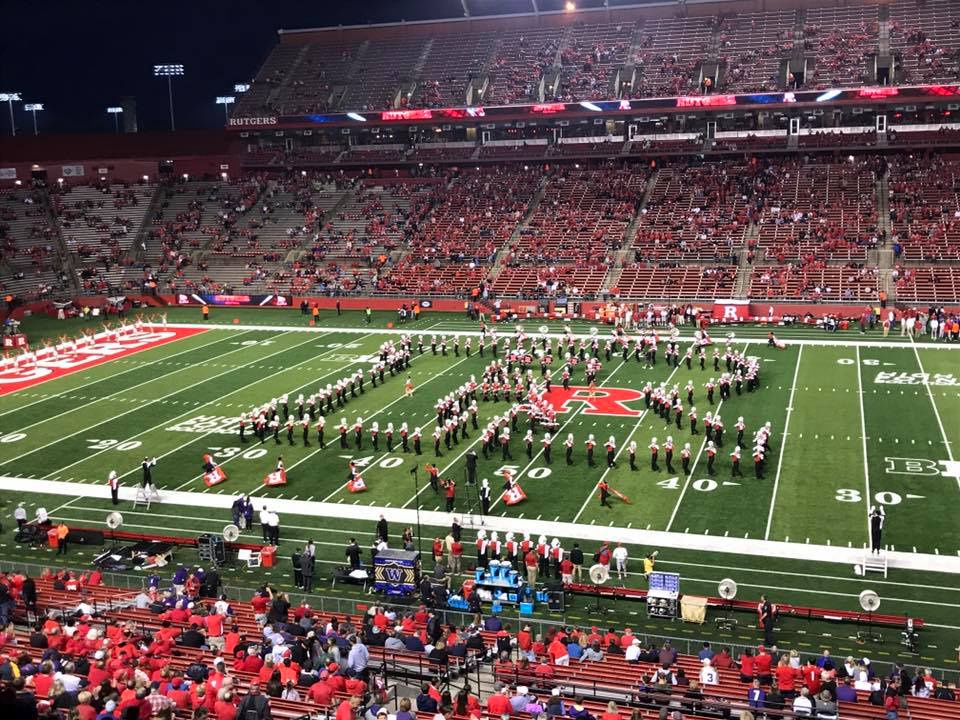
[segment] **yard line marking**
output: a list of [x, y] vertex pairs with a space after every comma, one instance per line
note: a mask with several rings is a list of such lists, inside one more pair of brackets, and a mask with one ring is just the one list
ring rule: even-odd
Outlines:
[[870, 521], [869, 517], [871, 498], [871, 491], [869, 469], [867, 444], [866, 443], [865, 412], [863, 400], [863, 391], [860, 348], [857, 345], [855, 359], [857, 366], [858, 392], [861, 426], [861, 436], [865, 437], [862, 442], [865, 491], [864, 501], [866, 506], [866, 523], [867, 537], [870, 538]]
[[[691, 479], [696, 470], [697, 466], [707, 444], [706, 436], [704, 435], [701, 445], [696, 457], [692, 463], [690, 472], [687, 476], [681, 491], [665, 529], [668, 533], [669, 532], [676, 517], [686, 492], [690, 484]], [[746, 342], [743, 347], [741, 354], [745, 354], [751, 342]], [[717, 405], [715, 414], [718, 413], [724, 402], [722, 398]]]
[[[128, 414], [147, 407], [158, 402], [164, 402], [165, 399], [189, 389], [208, 382], [221, 376], [227, 374], [230, 370], [218, 374], [194, 383], [183, 388], [179, 388], [172, 392], [136, 407], [123, 412], [89, 426], [84, 427], [79, 430], [69, 434], [60, 436], [56, 440], [29, 451], [25, 452], [14, 458], [4, 461], [0, 461], [0, 466], [20, 459], [56, 444], [61, 441], [85, 432], [108, 422], [115, 420]], [[242, 346], [230, 351], [224, 354], [229, 354], [250, 348], [248, 346]], [[100, 454], [106, 450], [102, 450], [84, 459]], [[61, 471], [66, 468], [60, 468]], [[298, 347], [298, 345], [292, 347]]]
[[764, 539], [769, 540], [781, 473], [785, 447], [790, 420], [792, 414], [798, 375], [802, 357], [803, 348], [801, 345], [798, 350], [794, 375], [790, 393], [786, 410], [787, 410], [783, 432], [781, 439], [779, 456], [774, 481], [768, 514], [766, 529]]
[[[46, 400], [61, 397], [68, 400], [67, 393], [74, 393], [91, 385], [114, 379], [129, 372], [159, 364], [166, 364], [166, 359], [204, 348], [228, 339], [224, 336], [216, 340], [206, 343], [151, 362], [139, 363], [127, 370], [102, 378], [97, 379], [70, 389], [51, 395], [44, 393], [33, 393], [29, 396], [41, 398], [39, 400], [19, 406], [13, 409], [0, 413], [0, 417], [19, 411]], [[123, 361], [127, 362], [127, 358], [118, 358], [115, 362]], [[246, 334], [252, 331], [247, 330], [240, 334]], [[106, 366], [110, 361], [100, 364]], [[163, 347], [163, 344], [155, 347]]]
[[[439, 372], [434, 374], [419, 386], [422, 387], [445, 374], [468, 359], [466, 356]], [[406, 395], [402, 395], [363, 419], [366, 422], [379, 415], [397, 403], [406, 399]], [[308, 460], [322, 449], [318, 448], [286, 468], [288, 472]], [[346, 487], [345, 483], [344, 485], [340, 486], [332, 493], [327, 498], [331, 498]], [[429, 357], [426, 355], [411, 356], [411, 362], [420, 357]], [[254, 489], [251, 494], [257, 491], [262, 485]], [[477, 357], [475, 354], [470, 357]]]
[[[940, 416], [939, 411], [931, 390], [929, 382], [925, 382], [926, 389], [932, 405], [934, 413], [936, 419], [946, 448], [949, 461], [953, 464], [954, 458], [949, 440]], [[913, 343], [911, 338], [914, 352], [920, 372], [926, 375], [919, 355], [917, 343]], [[960, 485], [960, 474], [956, 479], [959, 487]]]
[[[165, 425], [166, 425], [189, 413], [195, 411], [191, 409], [177, 415], [170, 419], [166, 420], [151, 427], [141, 431], [120, 442], [125, 442], [146, 434], [150, 433]], [[61, 473], [68, 468], [90, 459], [90, 458], [98, 456], [112, 449], [112, 446], [111, 446], [75, 461], [50, 473], [51, 474]], [[228, 373], [233, 372], [233, 369], [229, 369], [208, 378], [197, 382], [183, 388], [177, 390], [169, 394], [172, 395], [177, 393], [208, 382]], [[212, 433], [206, 433], [186, 444], [156, 456], [158, 459], [164, 457], [196, 441], [196, 439], [201, 439]], [[291, 351], [306, 344], [307, 344], [307, 341], [285, 349], [279, 350], [267, 357]], [[243, 386], [220, 397], [229, 397], [229, 396], [241, 391], [249, 388], [249, 386]], [[136, 468], [120, 475], [119, 476], [121, 479], [137, 471]], [[132, 409], [120, 414], [111, 419], [127, 414], [141, 408], [132, 408]], [[273, 375], [269, 375], [254, 381], [259, 382], [274, 376]], [[105, 420], [90, 427], [94, 427], [109, 421]], [[83, 430], [77, 432], [72, 434], [75, 435], [90, 429], [89, 427]], [[145, 407], [157, 401], [155, 400], [140, 407]], [[244, 346], [237, 349], [249, 349], [249, 346]], [[252, 365], [252, 363], [258, 361], [252, 361], [246, 365]], [[282, 333], [279, 337], [287, 333]]]
[[[645, 408], [638, 420], [616, 452], [614, 459], [615, 464], [619, 458], [624, 449], [628, 446], [631, 439], [639, 429], [641, 424], [649, 413], [650, 409]], [[603, 472], [600, 479], [591, 488], [590, 492], [575, 517], [572, 522], [576, 523], [591, 501], [595, 496], [594, 492], [601, 481], [603, 481], [611, 469], [609, 466]], [[679, 369], [676, 365], [664, 382], [664, 384], [668, 384]]]

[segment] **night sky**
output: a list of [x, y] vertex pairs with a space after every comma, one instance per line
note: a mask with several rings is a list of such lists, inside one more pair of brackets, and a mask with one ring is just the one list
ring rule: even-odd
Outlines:
[[[152, 76], [153, 64], [180, 63], [185, 66], [185, 77], [173, 79], [177, 129], [223, 127], [223, 108], [214, 104], [216, 95], [232, 95], [234, 83], [249, 81], [277, 42], [277, 28], [298, 28], [463, 16], [460, 0], [368, 0], [339, 3], [322, 0], [317, 2], [230, 0], [182, 0], [119, 2], [100, 0], [3, 0], [1, 4], [4, 30], [0, 46], [0, 92], [19, 91], [24, 102], [42, 102], [46, 108], [38, 117], [41, 133], [113, 131], [113, 118], [104, 111], [108, 105], [119, 105], [122, 96], [133, 95], [137, 100], [140, 131], [169, 130], [166, 81]], [[527, 0], [470, 0], [471, 13], [530, 12]], [[32, 133], [32, 117], [15, 104], [18, 133]], [[5, 102], [0, 109], [0, 133], [9, 134], [9, 116]], [[541, 11], [561, 6], [560, 0], [537, 0]], [[580, 0], [579, 7], [596, 6], [601, 0]]]

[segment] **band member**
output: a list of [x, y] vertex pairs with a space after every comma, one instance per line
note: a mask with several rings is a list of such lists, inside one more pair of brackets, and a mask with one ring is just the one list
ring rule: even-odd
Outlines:
[[736, 444], [739, 446], [742, 446], [743, 436], [745, 428], [745, 425], [743, 416], [739, 416], [736, 423], [734, 427], [737, 432], [737, 440]]
[[753, 450], [753, 457], [755, 465], [755, 477], [759, 480], [764, 478], [763, 470], [764, 458], [763, 446], [758, 444]]
[[113, 506], [119, 504], [118, 494], [119, 490], [119, 480], [117, 472], [112, 469], [108, 475], [108, 485], [110, 489], [112, 502]]
[[690, 461], [692, 452], [690, 443], [685, 443], [684, 447], [681, 451], [681, 458], [682, 470], [684, 475], [689, 475], [690, 471]]
[[885, 517], [885, 510], [883, 505], [878, 505], [870, 508], [869, 517], [871, 537], [871, 553], [880, 554], [882, 547], [882, 534]]
[[456, 483], [453, 479], [446, 479], [444, 482], [445, 495], [446, 501], [446, 512], [452, 512], [454, 508]]
[[481, 483], [479, 497], [480, 495], [482, 514], [485, 515], [489, 514], [491, 502], [491, 491], [488, 479], [484, 478]]
[[[325, 417], [321, 415], [315, 425], [315, 429], [317, 433], [317, 441], [321, 449], [325, 448], [324, 432], [325, 428]], [[309, 420], [309, 418], [305, 418], [305, 419]]]
[[730, 456], [732, 465], [731, 473], [731, 477], [742, 477], [742, 473], [740, 469], [741, 448], [738, 444], [734, 449]]
[[616, 468], [615, 460], [616, 450], [616, 444], [614, 436], [611, 435], [605, 445], [605, 447], [607, 454], [607, 468]]
[[528, 459], [532, 460], [533, 454], [532, 450], [533, 444], [533, 436], [531, 430], [527, 430], [527, 431], [524, 437], [524, 441], [526, 449], [526, 454]]
[[604, 479], [600, 479], [597, 486], [599, 491], [600, 505], [604, 507], [610, 508], [611, 506], [608, 501], [609, 495], [609, 487], [607, 483]]
[[548, 465], [552, 464], [551, 454], [552, 450], [552, 438], [550, 433], [546, 433], [541, 441], [544, 456], [546, 464]]
[[157, 463], [157, 459], [144, 457], [142, 463], [142, 487], [149, 490], [155, 494], [152, 477], [152, 469]]
[[714, 464], [717, 451], [713, 441], [708, 441], [706, 449], [707, 459], [707, 467], [709, 475], [714, 475], [715, 473]]
[[300, 420], [296, 420], [293, 422], [299, 422], [301, 426], [302, 432], [302, 439], [304, 447], [310, 446], [309, 440], [310, 422], [309, 418]]
[[572, 433], [568, 433], [566, 440], [564, 441], [565, 451], [565, 460], [567, 465], [569, 466], [573, 464], [572, 456], [574, 444], [574, 437]]
[[339, 435], [340, 439], [340, 449], [348, 449], [347, 435], [349, 427], [347, 423], [346, 418], [341, 418], [340, 424], [338, 426]]
[[650, 443], [649, 448], [651, 455], [651, 470], [655, 471], [659, 471], [658, 461], [659, 447], [657, 442], [657, 438], [654, 437]]
[[389, 422], [385, 430], [385, 436], [387, 449], [388, 453], [393, 451], [393, 443], [394, 427], [392, 422]]
[[436, 426], [433, 431], [432, 436], [434, 441], [435, 457], [441, 457], [442, 455], [440, 447], [443, 434], [440, 427]]
[[288, 443], [292, 447], [294, 444], [293, 436], [295, 427], [294, 426], [294, 419], [288, 416], [284, 424], [286, 431]]
[[422, 432], [420, 427], [416, 427], [411, 435], [414, 445], [414, 451], [415, 455], [422, 455], [421, 446], [421, 442]]
[[362, 450], [362, 440], [363, 422], [361, 417], [358, 417], [356, 422], [354, 423], [353, 427], [355, 438], [355, 445], [357, 450]]
[[632, 472], [637, 470], [636, 461], [636, 457], [637, 445], [635, 441], [631, 441], [628, 446], [629, 465]]
[[595, 463], [593, 458], [593, 454], [596, 443], [595, 439], [593, 434], [590, 434], [585, 442], [587, 453], [588, 467], [594, 467]]
[[377, 421], [375, 421], [371, 424], [370, 431], [371, 440], [374, 452], [378, 452], [379, 448], [379, 425]]
[[672, 463], [674, 444], [672, 436], [667, 436], [666, 440], [663, 447], [664, 449], [666, 465], [667, 471], [671, 474], [675, 472]]
[[239, 438], [241, 443], [246, 443], [245, 432], [247, 421], [246, 413], [241, 413], [239, 420]]

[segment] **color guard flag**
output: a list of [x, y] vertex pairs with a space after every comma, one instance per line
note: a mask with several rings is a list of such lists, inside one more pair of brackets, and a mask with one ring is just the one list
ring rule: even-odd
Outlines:
[[228, 479], [227, 474], [218, 466], [214, 465], [211, 470], [204, 473], [204, 480], [207, 487], [211, 487], [220, 483]]
[[352, 493], [364, 492], [367, 489], [364, 481], [361, 476], [358, 474], [352, 477], [348, 482], [346, 486], [347, 490]]
[[280, 469], [266, 475], [264, 479], [264, 485], [269, 487], [281, 485], [285, 485], [287, 481], [286, 474], [284, 469]]
[[509, 506], [515, 505], [525, 500], [527, 496], [519, 484], [513, 484], [510, 488], [505, 491], [503, 495], [504, 503]]

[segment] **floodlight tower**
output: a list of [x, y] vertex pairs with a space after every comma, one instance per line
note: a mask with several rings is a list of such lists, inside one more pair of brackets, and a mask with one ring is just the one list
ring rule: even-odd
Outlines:
[[236, 98], [233, 96], [217, 96], [215, 103], [223, 105], [225, 114], [225, 123], [229, 123], [229, 119], [228, 110], [230, 105], [236, 102]]
[[43, 111], [44, 107], [42, 103], [29, 103], [24, 105], [24, 110], [32, 113], [33, 119], [34, 136], [38, 135], [37, 114], [38, 111]]
[[119, 134], [119, 115], [123, 113], [123, 108], [119, 106], [111, 106], [106, 108], [106, 112], [113, 115], [115, 120], [115, 133]]
[[0, 94], [0, 102], [7, 102], [9, 109], [11, 128], [11, 132], [14, 137], [16, 134], [16, 128], [13, 107], [13, 103], [21, 101], [20, 93], [16, 92], [4, 92]]
[[172, 76], [184, 76], [184, 66], [181, 64], [161, 64], [153, 66], [153, 73], [155, 77], [166, 77], [168, 85], [168, 93], [171, 131], [175, 130], [174, 110], [172, 88]]

